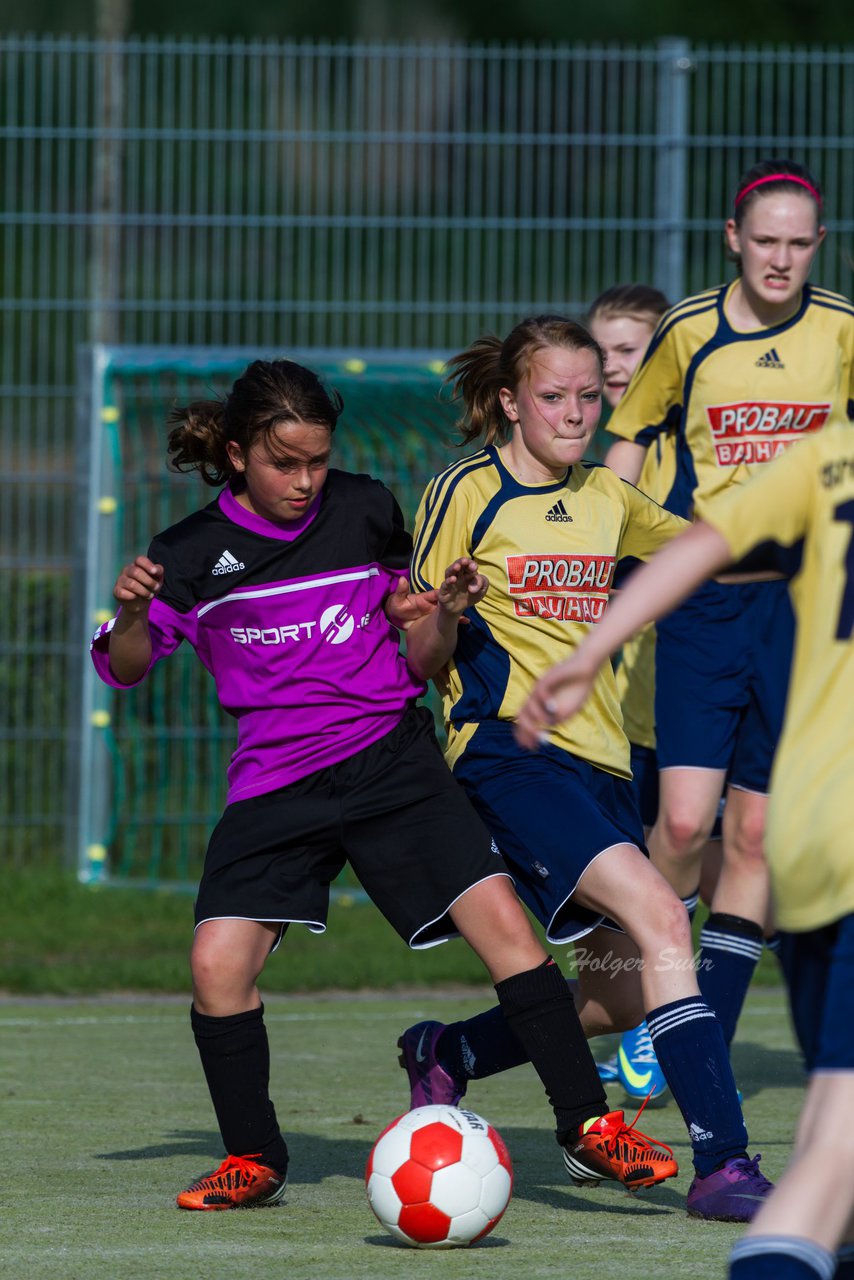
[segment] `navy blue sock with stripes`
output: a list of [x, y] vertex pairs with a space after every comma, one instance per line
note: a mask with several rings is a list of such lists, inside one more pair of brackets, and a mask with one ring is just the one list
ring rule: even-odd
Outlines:
[[680, 899], [686, 908], [689, 918], [692, 923], [694, 919], [699, 900], [699, 887], [691, 894]]
[[512, 1031], [499, 1004], [467, 1020], [448, 1024], [436, 1044], [436, 1056], [441, 1066], [456, 1080], [482, 1079], [531, 1061], [527, 1052]]
[[798, 1237], [754, 1235], [742, 1238], [734, 1246], [730, 1256], [729, 1280], [833, 1280], [837, 1260], [831, 1253], [815, 1242]]
[[701, 958], [698, 978], [701, 994], [720, 1020], [727, 1046], [731, 1044], [747, 991], [764, 945], [761, 927], [755, 922], [729, 914], [712, 912], [700, 932]]
[[[699, 887], [693, 893], [680, 899], [685, 907], [688, 914], [689, 919], [692, 923], [695, 915], [699, 900]], [[631, 1032], [623, 1033], [628, 1036]], [[638, 1029], [633, 1028], [632, 1032]]]
[[701, 997], [688, 997], [659, 1007], [647, 1014], [647, 1024], [658, 1061], [685, 1121], [692, 1142], [694, 1166], [699, 1176], [706, 1177], [728, 1159], [746, 1155], [747, 1135], [721, 1027], [714, 1014]]
[[781, 952], [782, 936], [779, 931], [775, 931], [772, 935], [764, 938], [764, 942], [765, 948], [773, 954], [779, 962]]

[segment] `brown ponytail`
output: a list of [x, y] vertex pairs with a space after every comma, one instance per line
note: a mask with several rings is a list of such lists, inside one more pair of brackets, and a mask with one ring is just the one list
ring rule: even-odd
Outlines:
[[180, 472], [198, 470], [206, 484], [219, 487], [230, 478], [233, 468], [227, 454], [224, 403], [217, 400], [193, 401], [189, 406], [172, 409], [167, 420], [171, 427], [168, 438], [168, 451], [173, 469]]

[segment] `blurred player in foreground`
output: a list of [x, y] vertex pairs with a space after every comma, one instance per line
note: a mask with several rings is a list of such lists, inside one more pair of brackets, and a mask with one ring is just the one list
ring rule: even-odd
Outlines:
[[773, 771], [766, 837], [775, 909], [784, 938], [783, 954], [794, 1024], [811, 1077], [790, 1166], [731, 1255], [731, 1280], [813, 1280], [854, 1274], [845, 1242], [854, 1237], [854, 1129], [848, 1121], [854, 1107], [854, 860], [850, 854], [854, 810], [854, 431], [843, 419], [788, 451], [746, 485], [698, 502], [698, 522], [642, 567], [573, 655], [540, 679], [518, 717], [518, 742], [533, 750], [582, 708], [607, 657], [643, 625], [665, 615], [701, 583], [755, 549], [773, 556], [769, 543], [802, 549], [802, 562], [791, 586], [797, 626], [791, 682], [783, 731]]
[[[546, 315], [521, 321], [505, 339], [484, 335], [449, 363], [462, 411], [463, 442], [483, 445], [436, 476], [424, 495], [416, 521], [413, 585], [431, 591], [454, 554], [473, 557], [490, 581], [490, 590], [466, 612], [470, 623], [440, 644], [423, 644], [424, 621], [407, 632], [408, 660], [418, 675], [436, 679], [443, 693], [450, 763], [512, 869], [519, 893], [553, 942], [577, 942], [579, 1010], [588, 1035], [634, 1026], [646, 1012], [659, 1058], [690, 1135], [695, 1173], [687, 1198], [688, 1212], [697, 1217], [749, 1221], [770, 1186], [746, 1151], [747, 1137], [720, 1025], [698, 992], [687, 913], [672, 889], [644, 855], [643, 830], [631, 786], [628, 748], [611, 670], [601, 672], [591, 705], [569, 730], [557, 725], [537, 757], [518, 749], [512, 725], [534, 679], [582, 639], [605, 611], [616, 565], [625, 557], [647, 558], [684, 525], [606, 467], [582, 461], [601, 415], [603, 354], [587, 330], [562, 316]], [[436, 1101], [459, 1100], [468, 1082], [518, 1063], [499, 1009], [451, 1026], [421, 1024], [404, 1032], [400, 1044], [414, 1103], [428, 1093]], [[606, 1177], [637, 1185], [662, 1162], [631, 1135], [619, 1136], [622, 1112], [614, 1112], [563, 1146], [569, 1177], [581, 1183]]]
[[456, 567], [420, 603], [408, 593], [406, 575], [413, 545], [394, 497], [378, 480], [329, 468], [332, 440], [342, 403], [304, 366], [280, 360], [252, 362], [223, 401], [200, 401], [173, 413], [169, 449], [178, 470], [196, 470], [221, 492], [211, 504], [155, 537], [149, 549], [121, 571], [113, 592], [122, 609], [93, 638], [93, 658], [100, 677], [116, 689], [135, 685], [186, 639], [215, 680], [218, 699], [239, 725], [225, 812], [211, 836], [195, 907], [191, 1024], [227, 1155], [223, 1163], [177, 1196], [180, 1209], [207, 1211], [276, 1204], [285, 1193], [289, 1155], [269, 1093], [270, 1053], [257, 981], [272, 950], [293, 922], [324, 932], [330, 884], [349, 860], [369, 895], [405, 942], [417, 950], [461, 933], [488, 969], [511, 1032], [530, 1055], [550, 1097], [559, 1133], [576, 1132], [575, 1057], [589, 1055], [567, 985], [535, 936], [489, 835], [442, 760], [430, 711], [414, 704], [425, 688], [401, 656], [397, 627], [417, 623], [423, 641], [455, 634], [461, 612], [487, 590], [483, 577]]

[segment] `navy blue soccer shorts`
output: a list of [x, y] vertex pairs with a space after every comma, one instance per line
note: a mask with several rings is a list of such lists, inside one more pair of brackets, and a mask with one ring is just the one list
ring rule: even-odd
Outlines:
[[630, 742], [630, 759], [632, 774], [632, 788], [644, 827], [651, 828], [656, 822], [659, 804], [659, 767], [656, 749]]
[[435, 735], [432, 714], [424, 707], [409, 708], [394, 730], [350, 757], [281, 788], [228, 805], [210, 840], [195, 908], [196, 926], [210, 919], [235, 918], [282, 924], [303, 923], [316, 933], [325, 930], [331, 883], [349, 861], [365, 890], [395, 930], [413, 948], [428, 947], [458, 934], [448, 912], [465, 890], [493, 876], [509, 874], [490, 835], [448, 769]]
[[807, 1070], [854, 1070], [854, 915], [847, 915], [838, 921], [819, 929], [800, 933], [783, 933], [781, 937], [781, 960], [788, 988], [793, 1022]]
[[545, 928], [548, 940], [553, 943], [574, 942], [606, 919], [571, 900], [583, 873], [600, 853], [618, 844], [634, 844], [645, 854], [643, 827], [630, 782], [596, 767], [548, 743], [534, 753], [517, 746], [510, 722], [491, 721], [481, 723], [454, 765], [454, 775], [462, 785], [493, 836], [513, 874], [519, 896]]
[[657, 623], [655, 716], [659, 768], [691, 767], [725, 769], [731, 787], [767, 794], [774, 755], [782, 728], [794, 642], [794, 617], [786, 581], [777, 581], [733, 584], [706, 583], [671, 615]]

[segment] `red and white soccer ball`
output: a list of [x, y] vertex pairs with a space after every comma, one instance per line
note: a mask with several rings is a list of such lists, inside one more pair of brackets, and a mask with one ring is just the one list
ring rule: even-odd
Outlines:
[[477, 1114], [446, 1105], [428, 1105], [412, 1110], [394, 1121], [380, 1134], [368, 1160], [366, 1171], [367, 1195], [374, 1214], [392, 1235], [408, 1245], [425, 1248], [444, 1248], [468, 1245], [486, 1235], [502, 1217], [511, 1197], [513, 1174], [509, 1153], [499, 1134]]

